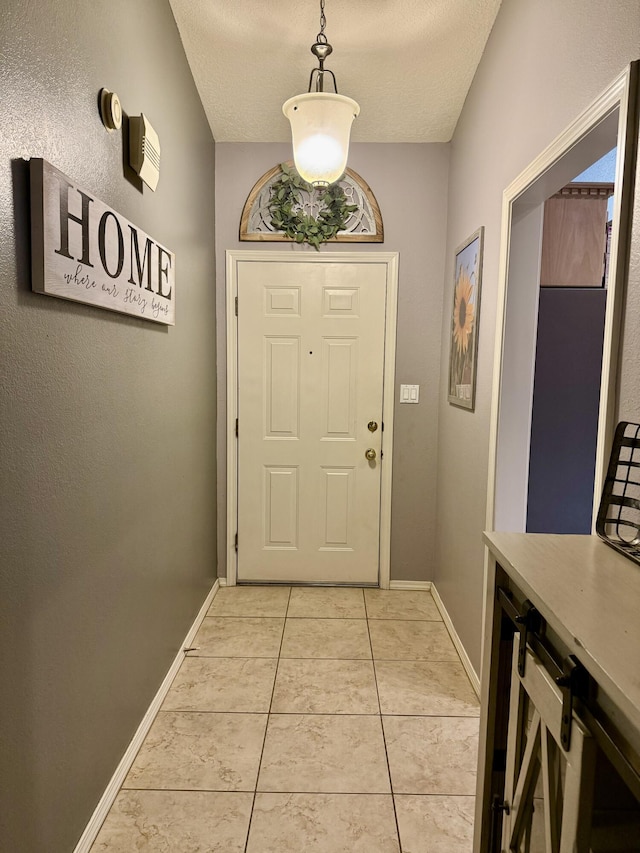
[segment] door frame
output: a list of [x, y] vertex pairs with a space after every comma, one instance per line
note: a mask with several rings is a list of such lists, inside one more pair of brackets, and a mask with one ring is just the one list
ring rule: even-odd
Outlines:
[[[564, 162], [568, 172], [565, 180], [571, 180], [571, 158], [578, 145], [602, 130], [617, 110], [617, 147], [614, 210], [606, 311], [594, 487], [593, 526], [595, 521], [615, 426], [619, 364], [619, 347], [624, 298], [627, 281], [637, 148], [638, 100], [640, 60], [628, 65], [601, 95], [578, 116], [503, 192], [496, 316], [496, 326], [490, 424], [485, 529], [490, 532], [496, 530], [496, 509], [500, 460], [500, 422], [507, 400], [503, 399], [507, 321], [512, 228], [516, 204], [525, 202], [524, 219], [531, 216], [557, 188], [555, 184], [555, 168]], [[522, 361], [522, 376], [532, 392], [527, 411], [523, 412], [517, 438], [526, 455], [522, 462], [528, 472], [533, 383], [535, 366], [535, 330], [537, 326], [537, 294], [529, 332], [529, 352]], [[522, 522], [522, 531], [526, 530], [526, 503], [523, 493], [514, 497], [513, 505]], [[542, 215], [538, 225], [532, 222], [530, 240], [534, 240], [536, 226], [541, 249]], [[485, 546], [484, 577], [488, 578], [490, 555]], [[483, 599], [483, 625], [487, 614], [487, 600]], [[483, 638], [481, 653], [481, 670], [485, 667]]]
[[[504, 529], [526, 529], [526, 500], [533, 387], [539, 282], [531, 278], [517, 289], [522, 307], [519, 314], [528, 321], [528, 328], [519, 335], [519, 353], [505, 353], [509, 318], [507, 308], [510, 278], [514, 278], [510, 265], [515, 253], [512, 241], [514, 225], [531, 231], [526, 238], [531, 246], [537, 239], [541, 243], [542, 217], [536, 211], [556, 189], [559, 173], [569, 180], [572, 173], [572, 160], [580, 143], [597, 144], [599, 134], [606, 133], [613, 120], [617, 126], [617, 153], [612, 236], [603, 351], [594, 490], [593, 525], [596, 517], [615, 424], [615, 415], [621, 318], [628, 267], [629, 236], [633, 196], [633, 174], [635, 169], [637, 122], [636, 108], [639, 62], [634, 62], [505, 189], [503, 195], [492, 399], [491, 406], [486, 514], [485, 530]], [[520, 411], [509, 417], [508, 443], [500, 429], [510, 407], [510, 394], [505, 392], [506, 371], [515, 369], [514, 364], [519, 368], [518, 380], [522, 389]], [[500, 496], [498, 492], [501, 477], [508, 477], [517, 485], [506, 503], [510, 506], [507, 526], [500, 523]], [[513, 382], [509, 389], [513, 398]]]
[[379, 588], [388, 589], [390, 581], [391, 507], [396, 341], [399, 254], [395, 252], [314, 252], [255, 250], [226, 250], [226, 283], [227, 387], [226, 391], [227, 499], [226, 551], [227, 561], [226, 582], [229, 587], [237, 584], [237, 554], [235, 546], [238, 518], [238, 438], [236, 434], [236, 421], [238, 410], [237, 380], [238, 376], [238, 342], [236, 306], [238, 263], [243, 262], [384, 264], [386, 268], [386, 299], [384, 345], [382, 440], [383, 463], [381, 469], [379, 566]]

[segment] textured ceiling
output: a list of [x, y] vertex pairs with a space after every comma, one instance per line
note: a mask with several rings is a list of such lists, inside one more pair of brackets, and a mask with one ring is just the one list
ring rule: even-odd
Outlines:
[[[340, 93], [356, 99], [362, 112], [354, 124], [352, 140], [372, 142], [441, 142], [450, 140], [500, 4], [501, 0], [326, 0], [326, 34], [335, 51], [325, 64], [336, 76]], [[292, 95], [307, 91], [310, 72], [317, 62], [309, 50], [319, 30], [319, 1], [313, 0], [170, 0], [191, 69], [216, 142], [287, 141], [290, 137], [288, 122], [281, 113], [281, 105]]]

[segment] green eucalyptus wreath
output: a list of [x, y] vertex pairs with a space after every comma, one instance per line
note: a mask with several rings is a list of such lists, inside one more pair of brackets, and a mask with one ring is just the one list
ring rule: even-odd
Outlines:
[[[358, 209], [357, 205], [348, 204], [343, 189], [336, 183], [321, 190], [317, 190], [301, 178], [293, 167], [280, 163], [281, 177], [271, 185], [271, 197], [268, 208], [271, 215], [271, 225], [298, 243], [307, 242], [318, 251], [320, 243], [325, 242], [336, 236], [339, 231], [344, 230], [351, 214]], [[302, 191], [310, 193], [319, 192], [319, 202], [323, 205], [316, 218], [303, 212], [301, 195]]]

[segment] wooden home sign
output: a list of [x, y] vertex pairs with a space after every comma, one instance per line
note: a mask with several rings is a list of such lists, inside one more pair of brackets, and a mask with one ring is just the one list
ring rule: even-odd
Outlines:
[[66, 176], [43, 159], [33, 157], [30, 161], [32, 237], [32, 291], [92, 305], [168, 325], [175, 325], [175, 255], [130, 222], [89, 193], [79, 188]]

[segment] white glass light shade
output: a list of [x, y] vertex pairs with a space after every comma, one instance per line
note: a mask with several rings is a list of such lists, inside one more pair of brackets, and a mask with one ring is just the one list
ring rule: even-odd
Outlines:
[[309, 183], [316, 185], [328, 185], [339, 179], [345, 171], [347, 162], [350, 132], [353, 120], [359, 113], [360, 107], [353, 99], [333, 93], [315, 92], [291, 97], [283, 106], [283, 111], [291, 124], [295, 167], [302, 178]]

